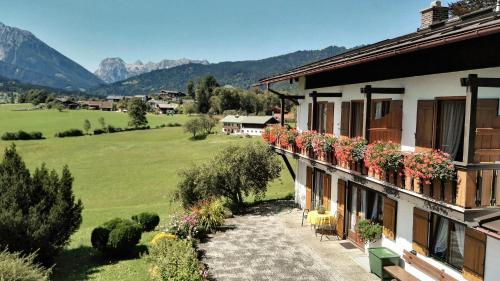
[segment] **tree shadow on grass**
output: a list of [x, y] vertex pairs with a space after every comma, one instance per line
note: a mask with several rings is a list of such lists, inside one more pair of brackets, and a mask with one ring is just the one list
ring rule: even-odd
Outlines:
[[77, 248], [65, 250], [56, 260], [56, 263], [53, 270], [52, 280], [57, 281], [76, 280], [74, 281], [88, 280], [90, 276], [101, 271], [102, 267], [107, 265], [114, 264], [124, 260], [139, 259], [143, 254], [147, 253], [147, 246], [143, 245], [137, 245], [131, 253], [119, 258], [107, 255], [104, 254], [89, 246], [82, 246]]
[[199, 135], [191, 137], [190, 138], [191, 141], [197, 141], [204, 140], [206, 139], [208, 135], [206, 134], [201, 134], [203, 135]]

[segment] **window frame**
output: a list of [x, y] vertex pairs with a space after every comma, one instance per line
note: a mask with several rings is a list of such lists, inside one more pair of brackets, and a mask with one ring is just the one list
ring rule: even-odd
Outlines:
[[[454, 265], [449, 261], [450, 257], [451, 249], [450, 245], [451, 241], [450, 236], [451, 238], [451, 229], [450, 224], [455, 223], [459, 224], [465, 227], [464, 232], [467, 227], [466, 225], [462, 223], [440, 215], [432, 212], [431, 211], [428, 223], [429, 225], [428, 230], [429, 228], [428, 241], [428, 252], [430, 257], [436, 260], [461, 272], [463, 272], [463, 268], [464, 268], [462, 260], [462, 266], [458, 267]], [[434, 254], [434, 250], [436, 237], [434, 237], [434, 230], [435, 232], [433, 221], [437, 217], [444, 218], [448, 220], [447, 241], [446, 258], [439, 257]], [[463, 244], [465, 250], [465, 234]], [[463, 258], [465, 261], [465, 254]]]

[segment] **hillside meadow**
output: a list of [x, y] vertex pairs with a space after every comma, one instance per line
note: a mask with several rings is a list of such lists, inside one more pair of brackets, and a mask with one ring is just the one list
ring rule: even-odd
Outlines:
[[[106, 123], [118, 127], [125, 127], [128, 121], [128, 116], [122, 113], [80, 110], [59, 112], [55, 110], [17, 111], [12, 110], [30, 107], [26, 105], [0, 105], [0, 135], [7, 131], [41, 131], [47, 139], [34, 141], [15, 141], [16, 146], [29, 168], [33, 169], [44, 163], [50, 168], [59, 171], [67, 164], [74, 177], [74, 190], [76, 197], [82, 200], [84, 205], [83, 222], [78, 232], [72, 236], [71, 243], [56, 261], [54, 280], [148, 280], [146, 263], [136, 255], [126, 260], [109, 260], [91, 248], [90, 235], [93, 228], [114, 217], [128, 218], [132, 215], [144, 211], [158, 212], [164, 221], [169, 215], [179, 209], [178, 203], [172, 201], [172, 195], [178, 181], [178, 170], [208, 159], [226, 145], [261, 140], [213, 134], [202, 140], [196, 141], [190, 140], [181, 127], [168, 127], [156, 129], [62, 139], [53, 137], [56, 132], [72, 128], [82, 128], [84, 119], [89, 119], [94, 127], [99, 127], [97, 119], [104, 116]], [[285, 168], [280, 180], [272, 183], [265, 199], [270, 199], [284, 197], [293, 191], [293, 181]], [[185, 115], [167, 116], [147, 115], [151, 126], [170, 123], [183, 123], [191, 117]], [[154, 233], [143, 234], [141, 243], [143, 250]], [[0, 141], [1, 152], [12, 142], [8, 141]]]

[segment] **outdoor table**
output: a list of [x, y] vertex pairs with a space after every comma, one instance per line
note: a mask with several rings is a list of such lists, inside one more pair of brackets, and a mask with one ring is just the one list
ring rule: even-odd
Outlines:
[[324, 235], [324, 230], [326, 230], [335, 226], [336, 221], [336, 217], [329, 211], [327, 211], [323, 214], [319, 214], [316, 210], [309, 212], [307, 218], [307, 222], [314, 226], [316, 235], [317, 235], [317, 231], [321, 231], [321, 241]]

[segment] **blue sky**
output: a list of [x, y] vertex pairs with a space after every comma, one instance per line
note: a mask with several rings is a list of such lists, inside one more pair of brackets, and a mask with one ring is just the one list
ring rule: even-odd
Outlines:
[[0, 0], [0, 21], [5, 24], [29, 30], [46, 43], [93, 72], [104, 57], [122, 57], [126, 62], [143, 61], [158, 61], [165, 58], [174, 59], [184, 57], [195, 59], [206, 59], [212, 62], [255, 59], [260, 59], [299, 50], [318, 49], [333, 45], [350, 47], [374, 42], [414, 31], [419, 26], [420, 10], [429, 6], [431, 0], [261, 0], [67, 0]]

